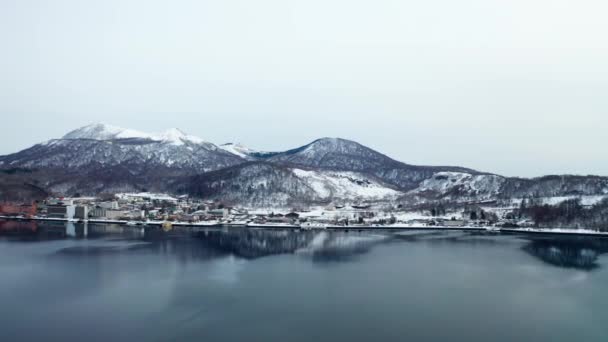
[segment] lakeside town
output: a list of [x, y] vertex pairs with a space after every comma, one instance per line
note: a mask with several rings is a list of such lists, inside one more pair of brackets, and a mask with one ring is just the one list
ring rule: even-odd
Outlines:
[[513, 220], [499, 220], [469, 212], [453, 212], [437, 215], [434, 210], [415, 212], [398, 211], [384, 206], [363, 205], [332, 205], [308, 209], [296, 208], [288, 209], [252, 209], [229, 206], [220, 202], [197, 200], [185, 196], [175, 197], [164, 194], [142, 193], [123, 193], [103, 198], [94, 197], [58, 198], [49, 198], [38, 203], [0, 203], [0, 216], [9, 217], [51, 219], [74, 221], [102, 221], [135, 224], [171, 222], [175, 224], [214, 225], [284, 226], [313, 225], [320, 227], [327, 226], [387, 226], [396, 225], [461, 227], [470, 226], [485, 226], [497, 224], [515, 224]]
[[[300, 208], [284, 209], [254, 209], [238, 207], [232, 207], [220, 202], [200, 200], [184, 196], [175, 197], [165, 194], [143, 193], [122, 193], [100, 197], [49, 198], [45, 200], [31, 203], [0, 203], [0, 218], [8, 219], [106, 223], [121, 224], [134, 226], [151, 225], [161, 226], [165, 229], [170, 229], [174, 226], [209, 227], [216, 226], [234, 226], [256, 228], [329, 229], [407, 228], [462, 229], [497, 231], [520, 231], [539, 232], [548, 230], [534, 229], [534, 222], [527, 219], [518, 219], [514, 213], [518, 208], [500, 207], [491, 211], [476, 205], [467, 206], [458, 211], [438, 211], [434, 208], [428, 210], [406, 211], [384, 206], [362, 205], [332, 205], [307, 209]], [[573, 229], [553, 229], [552, 232], [593, 234], [602, 234], [596, 231]]]

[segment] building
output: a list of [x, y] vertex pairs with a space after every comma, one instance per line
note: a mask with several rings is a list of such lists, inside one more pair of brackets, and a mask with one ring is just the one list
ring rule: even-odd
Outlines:
[[82, 206], [80, 205], [75, 207], [75, 211], [74, 218], [84, 220], [88, 219], [89, 211], [87, 206]]
[[57, 198], [49, 199], [47, 202], [48, 205], [73, 205], [74, 203], [73, 199], [68, 199], [61, 197], [63, 198]]
[[225, 208], [223, 209], [217, 209], [209, 210], [207, 211], [207, 215], [217, 219], [220, 218], [226, 218], [228, 217], [230, 212], [229, 209]]
[[296, 220], [299, 218], [299, 214], [294, 212], [291, 212], [285, 215], [285, 217], [289, 219]]
[[140, 220], [145, 218], [145, 211], [143, 210], [137, 209], [133, 209], [135, 210], [131, 210], [126, 213], [126, 216], [130, 219]]
[[26, 204], [2, 203], [0, 203], [0, 215], [7, 215], [11, 216], [14, 215], [35, 216], [37, 212], [37, 207], [36, 203]]
[[447, 220], [443, 222], [443, 225], [447, 227], [460, 227], [464, 226], [466, 222], [463, 220]]
[[105, 210], [105, 218], [111, 220], [118, 220], [126, 216], [127, 214], [128, 213], [122, 210], [106, 209]]
[[99, 207], [105, 209], [111, 209], [115, 210], [119, 208], [118, 202], [116, 201], [108, 201], [106, 202], [102, 202], [98, 204]]
[[70, 204], [71, 205], [57, 204], [48, 204], [47, 207], [47, 217], [52, 218], [73, 219], [75, 214], [75, 206]]
[[106, 217], [106, 213], [107, 209], [99, 206], [95, 206], [97, 207], [92, 208], [89, 213], [89, 216], [95, 218], [99, 218]]

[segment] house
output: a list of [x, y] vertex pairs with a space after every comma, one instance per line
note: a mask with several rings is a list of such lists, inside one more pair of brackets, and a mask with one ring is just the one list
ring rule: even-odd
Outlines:
[[97, 205], [101, 208], [108, 209], [113, 209], [115, 210], [119, 208], [118, 203], [117, 201], [108, 201], [106, 202], [102, 202]]
[[200, 217], [198, 215], [190, 214], [180, 214], [176, 217], [179, 221], [188, 222], [196, 222], [200, 221]]
[[207, 211], [207, 215], [217, 219], [222, 218], [226, 218], [228, 217], [230, 212], [229, 209], [225, 208], [223, 209], [215, 209], [209, 210]]
[[266, 222], [271, 223], [290, 223], [293, 221], [281, 215], [282, 216], [276, 216], [268, 217], [266, 218]]
[[37, 206], [35, 202], [31, 204], [20, 204], [4, 203], [0, 204], [0, 215], [21, 215], [32, 216], [36, 215], [37, 211]]
[[294, 212], [292, 212], [285, 215], [286, 218], [295, 220], [299, 218], [299, 214]]
[[443, 222], [443, 225], [447, 227], [461, 227], [465, 225], [467, 223], [463, 220], [448, 220]]
[[118, 220], [125, 216], [128, 213], [122, 210], [106, 209], [105, 214], [105, 218], [111, 220]]

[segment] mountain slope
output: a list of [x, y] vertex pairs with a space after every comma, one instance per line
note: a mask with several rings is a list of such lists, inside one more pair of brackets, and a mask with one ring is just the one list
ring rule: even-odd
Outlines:
[[409, 165], [395, 160], [387, 156], [353, 141], [336, 138], [322, 138], [302, 147], [270, 156], [267, 160], [279, 163], [302, 167], [319, 168], [331, 170], [363, 172], [373, 175], [385, 182], [397, 187], [402, 190], [409, 190], [417, 187], [423, 180], [431, 178], [435, 173], [443, 171], [464, 172], [472, 174], [479, 174], [479, 172], [461, 167], [432, 166], [419, 166]]
[[254, 156], [260, 152], [258, 152], [247, 147], [239, 143], [225, 143], [218, 147], [230, 153], [238, 156], [246, 160], [253, 161], [259, 159]]
[[122, 165], [130, 165], [134, 167], [136, 172], [162, 166], [192, 172], [204, 172], [214, 170], [244, 162], [241, 158], [199, 138], [188, 136], [177, 130], [170, 130], [159, 135], [154, 135], [103, 125], [90, 125], [69, 133], [61, 139], [51, 140], [45, 143], [39, 144], [17, 153], [0, 157], [0, 166], [10, 167], [79, 169], [84, 170], [91, 168], [106, 168]]
[[257, 161], [236, 166], [187, 178], [177, 182], [173, 187], [179, 192], [203, 198], [219, 200], [227, 203], [254, 206], [277, 206], [325, 204], [335, 201], [355, 203], [359, 201], [378, 201], [395, 199], [403, 194], [366, 175], [353, 172], [319, 171], [296, 169], [267, 162]]
[[608, 195], [608, 177], [594, 176], [555, 175], [554, 175], [529, 179], [517, 178], [507, 178], [500, 192], [500, 197], [504, 198], [543, 197], [574, 196]]
[[432, 201], [459, 203], [475, 201], [504, 200], [535, 197], [548, 199], [572, 196], [608, 196], [608, 178], [595, 176], [549, 176], [531, 179], [509, 178], [460, 167], [440, 166], [419, 166], [402, 163], [374, 150], [353, 141], [336, 138], [321, 138], [301, 147], [281, 152], [258, 152], [239, 144], [216, 145], [174, 129], [154, 134], [102, 124], [94, 124], [71, 131], [61, 138], [48, 141], [16, 153], [0, 157], [0, 199], [34, 197], [38, 198], [50, 193], [65, 195], [81, 194], [94, 195], [102, 192], [157, 191], [172, 193], [187, 193], [209, 199], [217, 199], [237, 205], [260, 206], [290, 206], [314, 204], [372, 202], [397, 202], [406, 205]]
[[497, 175], [479, 174], [474, 174], [459, 172], [437, 172], [432, 177], [422, 181], [418, 187], [410, 191], [408, 194], [431, 199], [439, 199], [455, 201], [467, 201], [476, 200], [476, 201], [493, 199], [499, 196], [506, 181], [506, 178]]

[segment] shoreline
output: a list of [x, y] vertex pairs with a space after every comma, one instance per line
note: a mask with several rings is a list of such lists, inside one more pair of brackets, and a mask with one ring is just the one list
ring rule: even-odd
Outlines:
[[[518, 234], [545, 235], [564, 235], [571, 236], [604, 237], [608, 238], [608, 232], [604, 232], [584, 229], [560, 228], [510, 228], [488, 227], [474, 227], [466, 226], [458, 227], [436, 226], [419, 226], [400, 224], [388, 225], [384, 226], [378, 225], [356, 226], [337, 226], [331, 225], [321, 228], [303, 228], [298, 225], [283, 224], [279, 225], [275, 224], [262, 224], [226, 223], [212, 221], [208, 222], [191, 223], [189, 222], [170, 222], [172, 226], [199, 228], [220, 228], [227, 227], [257, 229], [307, 230], [358, 231], [391, 230], [395, 231], [404, 230], [426, 230], [449, 231], [485, 231], [493, 233]], [[40, 217], [32, 217], [28, 218], [22, 217], [0, 216], [0, 219], [19, 221], [44, 221], [59, 222], [109, 224], [115, 224], [135, 227], [156, 226], [162, 226], [166, 221], [150, 221], [142, 222], [138, 221], [110, 220], [88, 219], [89, 220]]]

